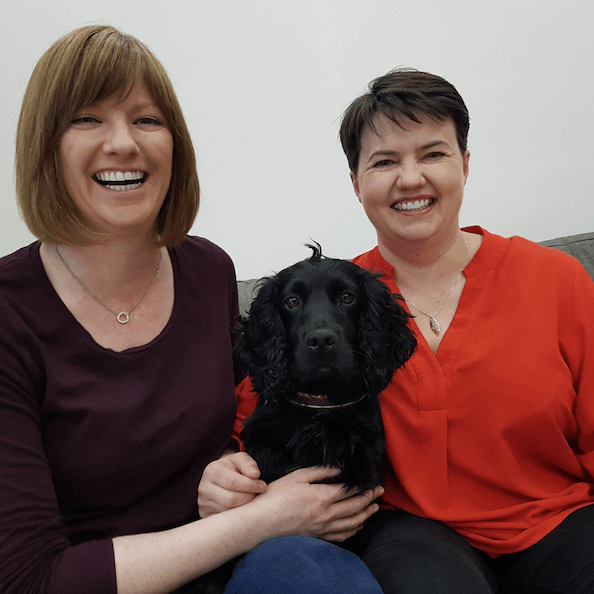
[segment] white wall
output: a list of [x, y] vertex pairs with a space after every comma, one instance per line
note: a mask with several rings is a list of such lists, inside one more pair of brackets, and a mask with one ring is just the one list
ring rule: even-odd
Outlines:
[[4, 0], [0, 25], [0, 102], [3, 114], [0, 123], [0, 256], [11, 252], [32, 239], [18, 215], [14, 198], [13, 159], [15, 129], [22, 95], [34, 63], [56, 38], [80, 25], [99, 22], [113, 25], [147, 43], [163, 62], [174, 83], [188, 121], [197, 152], [204, 201], [193, 232], [211, 239], [229, 251], [236, 264], [239, 279], [264, 275], [310, 255], [303, 245], [312, 238], [321, 243], [327, 256], [349, 258], [375, 245], [375, 235], [350, 187], [346, 162], [337, 140], [338, 117], [371, 79], [401, 64], [441, 74], [457, 86], [471, 112], [471, 173], [462, 214], [462, 224], [478, 224], [503, 235], [519, 234], [534, 240], [594, 230], [594, 193], [592, 188], [594, 152], [594, 3], [590, 0], [175, 0], [15, 0]]

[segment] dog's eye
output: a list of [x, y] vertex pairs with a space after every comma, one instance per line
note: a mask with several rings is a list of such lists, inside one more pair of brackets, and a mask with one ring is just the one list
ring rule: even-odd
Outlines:
[[294, 308], [298, 306], [299, 305], [299, 301], [297, 297], [291, 296], [292, 297], [288, 297], [285, 301], [285, 305], [289, 308]]
[[348, 305], [353, 303], [354, 301], [354, 294], [344, 292], [341, 296], [341, 302]]

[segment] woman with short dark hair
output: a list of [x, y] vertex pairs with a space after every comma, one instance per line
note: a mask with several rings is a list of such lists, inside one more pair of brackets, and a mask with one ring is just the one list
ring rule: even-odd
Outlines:
[[402, 295], [413, 317], [419, 346], [408, 364], [399, 371], [382, 397], [388, 460], [382, 509], [362, 531], [355, 549], [375, 574], [385, 593], [433, 592], [452, 593], [535, 592], [585, 594], [594, 591], [591, 545], [594, 535], [594, 284], [579, 262], [565, 254], [516, 237], [502, 238], [479, 227], [459, 228], [459, 215], [469, 170], [468, 112], [461, 96], [447, 80], [429, 73], [399, 68], [371, 82], [367, 93], [354, 101], [344, 113], [340, 132], [354, 190], [377, 233], [378, 247], [354, 259], [360, 266], [377, 271], [394, 293]]

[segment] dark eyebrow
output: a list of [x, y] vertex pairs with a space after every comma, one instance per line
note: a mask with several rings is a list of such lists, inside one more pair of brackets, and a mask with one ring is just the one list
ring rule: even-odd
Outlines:
[[[420, 152], [439, 146], [443, 145], [452, 150], [453, 150], [447, 141], [440, 139], [436, 139], [418, 148], [419, 153]], [[382, 156], [392, 156], [397, 157], [401, 154], [397, 151], [387, 150], [379, 150], [374, 152], [369, 156], [369, 160]]]
[[379, 150], [374, 152], [369, 156], [369, 160], [379, 156], [399, 156], [399, 153], [395, 151], [387, 150]]
[[451, 147], [447, 141], [438, 139], [420, 147], [420, 150], [426, 150], [430, 148], [432, 148], [436, 146], [444, 145], [451, 149]]

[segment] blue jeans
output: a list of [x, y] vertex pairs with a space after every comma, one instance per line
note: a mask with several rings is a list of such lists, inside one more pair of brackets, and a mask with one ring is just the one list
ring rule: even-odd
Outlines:
[[363, 562], [355, 555], [339, 547], [315, 538], [296, 536], [289, 536], [269, 541], [257, 547], [245, 556], [227, 586], [226, 594], [382, 594], [381, 588]]

